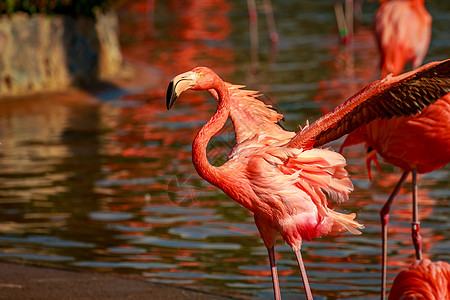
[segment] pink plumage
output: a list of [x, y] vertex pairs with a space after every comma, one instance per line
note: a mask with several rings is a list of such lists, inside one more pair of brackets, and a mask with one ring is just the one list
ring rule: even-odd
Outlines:
[[[230, 197], [253, 213], [255, 223], [268, 250], [274, 288], [275, 298], [280, 299], [280, 293], [274, 253], [274, 242], [279, 233], [295, 252], [308, 300], [312, 298], [300, 250], [303, 241], [347, 231], [357, 235], [363, 226], [354, 220], [356, 214], [345, 214], [332, 210], [328, 205], [328, 200], [339, 202], [347, 200], [353, 186], [344, 167], [346, 163], [344, 157], [329, 149], [318, 149], [312, 147], [322, 145], [347, 133], [367, 121], [382, 117], [392, 117], [392, 112], [399, 115], [417, 112], [433, 100], [429, 95], [440, 95], [450, 89], [450, 60], [432, 63], [414, 72], [376, 82], [370, 85], [341, 105], [334, 111], [324, 116], [298, 133], [286, 131], [276, 123], [283, 117], [257, 99], [258, 92], [244, 90], [223, 81], [209, 68], [199, 67], [175, 77], [169, 84], [166, 101], [169, 110], [180, 94], [187, 90], [208, 90], [218, 102], [217, 110], [208, 122], [202, 127], [193, 141], [192, 154], [194, 167], [200, 176], [223, 191]], [[206, 148], [209, 141], [224, 125], [229, 117], [235, 126], [236, 143], [226, 163], [220, 166], [212, 166], [207, 159]], [[394, 104], [389, 111], [383, 111], [382, 107], [393, 100]], [[425, 95], [419, 103], [415, 101], [423, 92]], [[408, 110], [402, 106], [408, 102]], [[394, 96], [401, 91], [402, 97]]]
[[413, 300], [417, 299], [438, 300], [450, 299], [450, 264], [442, 261], [433, 262], [428, 259], [421, 260], [416, 260], [408, 269], [404, 270], [397, 275], [395, 279], [389, 295], [389, 300]]
[[[412, 172], [413, 189], [412, 196], [413, 200], [412, 235], [417, 259], [421, 259], [421, 237], [419, 232], [418, 207], [416, 177], [418, 173], [427, 173], [444, 167], [450, 160], [450, 97], [449, 93], [421, 113], [415, 116], [396, 118], [385, 120], [376, 120], [350, 133], [342, 147], [364, 142], [370, 150], [365, 158], [370, 180], [371, 176], [370, 166], [372, 160], [380, 171], [377, 157], [377, 153], [387, 162], [401, 168], [404, 172], [397, 185], [381, 211], [382, 235], [382, 292], [384, 296], [386, 289], [387, 229], [390, 207], [398, 191], [401, 187], [409, 173]], [[374, 27], [381, 55], [380, 65], [382, 78], [391, 72], [395, 75], [402, 73], [407, 63], [412, 63], [413, 69], [420, 66], [427, 52], [431, 36], [431, 26], [432, 18], [426, 10], [424, 4], [424, 0], [395, 0], [391, 1], [380, 1], [381, 5], [375, 14]]]
[[381, 54], [381, 61], [382, 77], [385, 77], [388, 73], [400, 74], [408, 62], [412, 63], [413, 69], [420, 66], [427, 52], [430, 43], [432, 18], [425, 8], [424, 4], [424, 0], [394, 0], [392, 1], [383, 1], [374, 18], [374, 28], [379, 47]]

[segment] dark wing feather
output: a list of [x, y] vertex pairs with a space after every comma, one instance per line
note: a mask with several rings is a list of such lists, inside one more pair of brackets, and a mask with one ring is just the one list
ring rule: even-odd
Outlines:
[[415, 70], [398, 76], [388, 76], [384, 79], [376, 81], [367, 86], [330, 112], [297, 134], [286, 146], [295, 148], [314, 147], [323, 145], [340, 137], [373, 120], [380, 118], [388, 119], [397, 116], [410, 116], [416, 114], [446, 94], [450, 92], [450, 59], [439, 62], [433, 62]]

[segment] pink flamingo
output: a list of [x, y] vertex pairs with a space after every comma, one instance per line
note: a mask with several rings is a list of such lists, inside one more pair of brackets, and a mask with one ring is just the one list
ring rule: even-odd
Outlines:
[[428, 259], [416, 260], [408, 269], [404, 270], [397, 275], [395, 279], [389, 295], [389, 300], [403, 300], [426, 299], [433, 300], [450, 299], [450, 264], [442, 261], [432, 262]]
[[386, 120], [376, 120], [364, 126], [349, 134], [342, 147], [365, 141], [367, 147], [374, 150], [367, 152], [366, 161], [370, 179], [370, 167], [371, 161], [375, 161], [375, 165], [380, 169], [376, 157], [377, 152], [387, 162], [403, 169], [403, 174], [387, 201], [380, 212], [382, 231], [382, 297], [384, 297], [386, 289], [387, 241], [387, 229], [391, 205], [410, 172], [412, 173], [412, 196], [413, 210], [411, 231], [417, 259], [422, 259], [422, 239], [419, 232], [420, 226], [418, 215], [417, 180], [417, 173], [428, 173], [441, 168], [450, 162], [450, 118], [450, 94], [447, 94], [416, 116], [412, 117], [403, 117]]
[[334, 8], [338, 29], [339, 33], [340, 43], [347, 44], [352, 41], [353, 37], [353, 29], [354, 7], [355, 5], [354, 0], [345, 0], [345, 12], [342, 4], [340, 0], [334, 0]]
[[[258, 28], [258, 14], [255, 0], [247, 0], [248, 13], [249, 17], [250, 48], [250, 53], [253, 71], [255, 71], [258, 66], [259, 37]], [[271, 48], [271, 54], [275, 53], [278, 45], [279, 39], [275, 21], [272, 7], [271, 0], [263, 0], [263, 7], [266, 19], [267, 28], [269, 32], [269, 36]]]
[[[450, 60], [428, 64], [418, 70], [372, 83], [341, 105], [312, 124], [306, 126], [298, 133], [286, 131], [275, 124], [283, 117], [256, 99], [256, 92], [240, 90], [238, 86], [227, 84], [209, 68], [199, 67], [174, 77], [167, 90], [166, 105], [169, 110], [180, 95], [187, 90], [207, 90], [218, 100], [218, 108], [212, 117], [201, 129], [193, 141], [192, 154], [194, 167], [200, 176], [253, 213], [255, 222], [268, 252], [273, 284], [275, 299], [281, 299], [274, 252], [274, 244], [278, 232], [295, 252], [307, 298], [313, 299], [301, 254], [302, 241], [348, 231], [356, 235], [363, 226], [354, 220], [355, 214], [346, 215], [328, 208], [327, 198], [338, 203], [347, 200], [353, 186], [345, 169], [345, 158], [332, 150], [315, 148], [339, 137], [375, 118], [413, 114], [450, 90]], [[206, 154], [206, 148], [210, 138], [223, 127], [229, 116], [235, 126], [236, 145], [232, 151], [227, 162], [217, 168], [209, 163]]]
[[425, 8], [424, 0], [397, 0], [395, 1], [380, 1], [381, 5], [375, 14], [374, 23], [374, 28], [379, 47], [381, 54], [381, 61], [382, 77], [384, 77], [389, 73], [400, 74], [403, 70], [407, 62], [411, 62], [414, 69], [420, 66], [427, 52], [430, 43], [432, 18]]
[[[450, 117], [450, 95], [447, 95], [415, 117], [393, 119], [389, 120], [377, 120], [351, 133], [341, 147], [361, 142], [365, 142], [370, 149], [375, 149], [367, 154], [366, 163], [371, 179], [370, 166], [372, 160], [380, 170], [376, 156], [377, 152], [386, 161], [401, 168], [404, 172], [397, 185], [380, 212], [382, 228], [382, 299], [384, 299], [386, 292], [387, 236], [387, 226], [389, 219], [390, 206], [410, 172], [412, 172], [413, 193], [412, 198], [413, 205], [412, 234], [417, 259], [422, 259], [421, 248], [420, 224], [418, 218], [417, 186], [416, 181], [417, 173], [427, 173], [444, 167], [450, 160], [450, 125], [448, 121]], [[432, 18], [426, 10], [424, 4], [424, 0], [380, 1], [381, 5], [375, 14], [374, 23], [374, 28], [381, 55], [380, 65], [382, 78], [391, 72], [396, 75], [402, 72], [407, 62], [411, 62], [413, 68], [419, 67], [424, 59], [430, 43]]]

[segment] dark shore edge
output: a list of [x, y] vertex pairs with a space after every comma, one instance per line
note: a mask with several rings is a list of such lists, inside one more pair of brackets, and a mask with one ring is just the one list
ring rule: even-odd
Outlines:
[[230, 297], [184, 287], [176, 286], [160, 283], [150, 282], [143, 279], [129, 278], [117, 275], [68, 269], [62, 269], [45, 266], [40, 266], [0, 260], [0, 299], [4, 300], [31, 299], [94, 299], [98, 300], [103, 299], [165, 299], [169, 300], [174, 299], [224, 300], [237, 299]]

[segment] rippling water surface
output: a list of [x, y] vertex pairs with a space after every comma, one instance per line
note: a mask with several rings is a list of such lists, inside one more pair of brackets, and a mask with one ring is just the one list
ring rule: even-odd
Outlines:
[[[182, 97], [171, 112], [165, 109], [165, 89], [171, 77], [199, 65], [209, 65], [226, 80], [265, 92], [264, 101], [277, 107], [286, 117], [286, 129], [295, 130], [308, 119], [312, 121], [379, 76], [377, 49], [372, 36], [371, 22], [377, 3], [364, 3], [362, 21], [358, 23], [353, 47], [339, 46], [332, 1], [272, 1], [280, 40], [277, 51], [271, 50], [262, 5], [259, 1], [259, 50], [250, 48], [246, 1], [203, 0], [198, 1], [157, 1], [154, 13], [145, 13], [145, 1], [132, 1], [121, 9], [121, 39], [124, 52], [129, 59], [146, 64], [154, 75], [151, 86], [130, 94], [105, 101], [68, 100], [62, 95], [51, 98], [42, 96], [20, 101], [0, 103], [0, 135], [3, 145], [0, 152], [0, 259], [93, 270], [191, 287], [248, 299], [271, 299], [272, 291], [266, 251], [249, 213], [199, 177], [192, 166], [190, 147], [195, 134], [215, 110], [215, 101], [205, 93], [191, 93]], [[402, 173], [397, 169], [382, 163], [383, 174], [376, 173], [372, 182], [367, 181], [362, 147], [352, 147], [345, 152], [356, 191], [338, 210], [358, 213], [358, 221], [366, 225], [362, 236], [352, 236], [348, 234], [304, 242], [303, 253], [313, 292], [320, 299], [376, 299], [379, 292], [380, 250], [379, 211]], [[420, 211], [425, 257], [435, 260], [450, 261], [449, 187], [450, 168], [448, 167], [420, 177]], [[410, 236], [410, 185], [408, 181], [395, 203], [389, 235], [389, 281], [414, 259]], [[450, 54], [449, 30], [450, 8], [448, 2], [427, 0], [427, 7], [434, 18], [432, 43], [425, 62], [448, 58]], [[302, 285], [292, 251], [279, 239], [276, 250], [283, 299], [296, 299], [303, 297]], [[228, 124], [209, 145], [209, 159], [216, 164], [222, 164], [233, 142], [232, 127]], [[342, 139], [329, 146], [337, 150]]]

